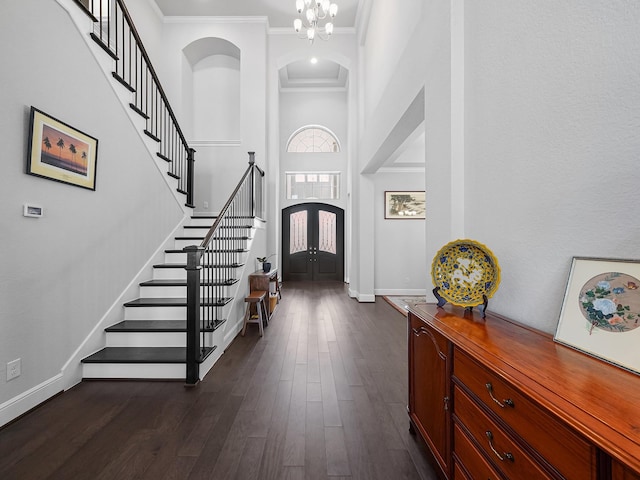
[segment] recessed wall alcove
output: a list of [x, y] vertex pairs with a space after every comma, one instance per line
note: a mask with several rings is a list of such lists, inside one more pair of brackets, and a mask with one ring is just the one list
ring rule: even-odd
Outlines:
[[214, 37], [200, 38], [186, 46], [183, 50], [187, 62], [183, 74], [183, 95], [186, 105], [191, 106], [191, 132], [189, 136], [196, 142], [238, 142], [241, 136], [240, 119], [240, 93], [241, 89], [240, 64], [241, 53], [239, 48], [229, 41]]

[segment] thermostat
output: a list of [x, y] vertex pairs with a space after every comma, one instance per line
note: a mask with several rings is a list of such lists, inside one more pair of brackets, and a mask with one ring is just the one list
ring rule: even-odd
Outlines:
[[30, 204], [24, 204], [23, 215], [26, 217], [38, 217], [38, 218], [43, 216], [43, 209], [41, 206]]

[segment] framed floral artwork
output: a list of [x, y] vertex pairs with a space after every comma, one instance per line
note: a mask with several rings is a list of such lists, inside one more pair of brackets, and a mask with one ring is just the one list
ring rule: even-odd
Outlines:
[[640, 373], [640, 292], [640, 261], [574, 257], [572, 263], [559, 321], [553, 340], [636, 373]]

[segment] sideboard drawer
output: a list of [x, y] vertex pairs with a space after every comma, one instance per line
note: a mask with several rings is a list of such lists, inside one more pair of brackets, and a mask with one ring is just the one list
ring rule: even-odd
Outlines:
[[479, 402], [494, 413], [539, 453], [567, 479], [586, 480], [595, 478], [596, 466], [596, 452], [594, 447], [572, 432], [521, 394], [502, 378], [477, 363], [457, 348], [454, 355], [454, 375], [460, 385], [464, 385]]
[[460, 464], [462, 467], [459, 474], [457, 468], [453, 477], [457, 479], [463, 470], [465, 473], [463, 479], [469, 478], [474, 479], [501, 480], [502, 477], [498, 474], [477, 449], [473, 445], [468, 437], [462, 431], [457, 424], [454, 428], [454, 449], [456, 457], [456, 462]]
[[470, 398], [457, 387], [454, 387], [454, 415], [461, 424], [465, 426], [487, 457], [491, 458], [496, 466], [510, 479], [535, 480], [544, 480], [553, 478], [544, 470], [507, 434], [480, 409]]

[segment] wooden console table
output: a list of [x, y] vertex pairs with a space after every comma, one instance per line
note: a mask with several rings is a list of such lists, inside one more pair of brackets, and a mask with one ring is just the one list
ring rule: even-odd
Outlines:
[[481, 312], [471, 312], [449, 305], [439, 309], [434, 303], [411, 306], [408, 317], [409, 357], [409, 403], [410, 430], [419, 434], [428, 446], [436, 471], [441, 478], [459, 480], [498, 479], [640, 480], [640, 376], [554, 342], [551, 336], [490, 314], [483, 320]]
[[250, 291], [256, 291], [254, 290], [265, 291], [271, 293], [270, 285], [275, 283], [275, 288], [274, 290], [279, 300], [281, 297], [280, 285], [277, 268], [274, 268], [266, 273], [261, 270], [256, 271], [249, 275], [249, 287]]

